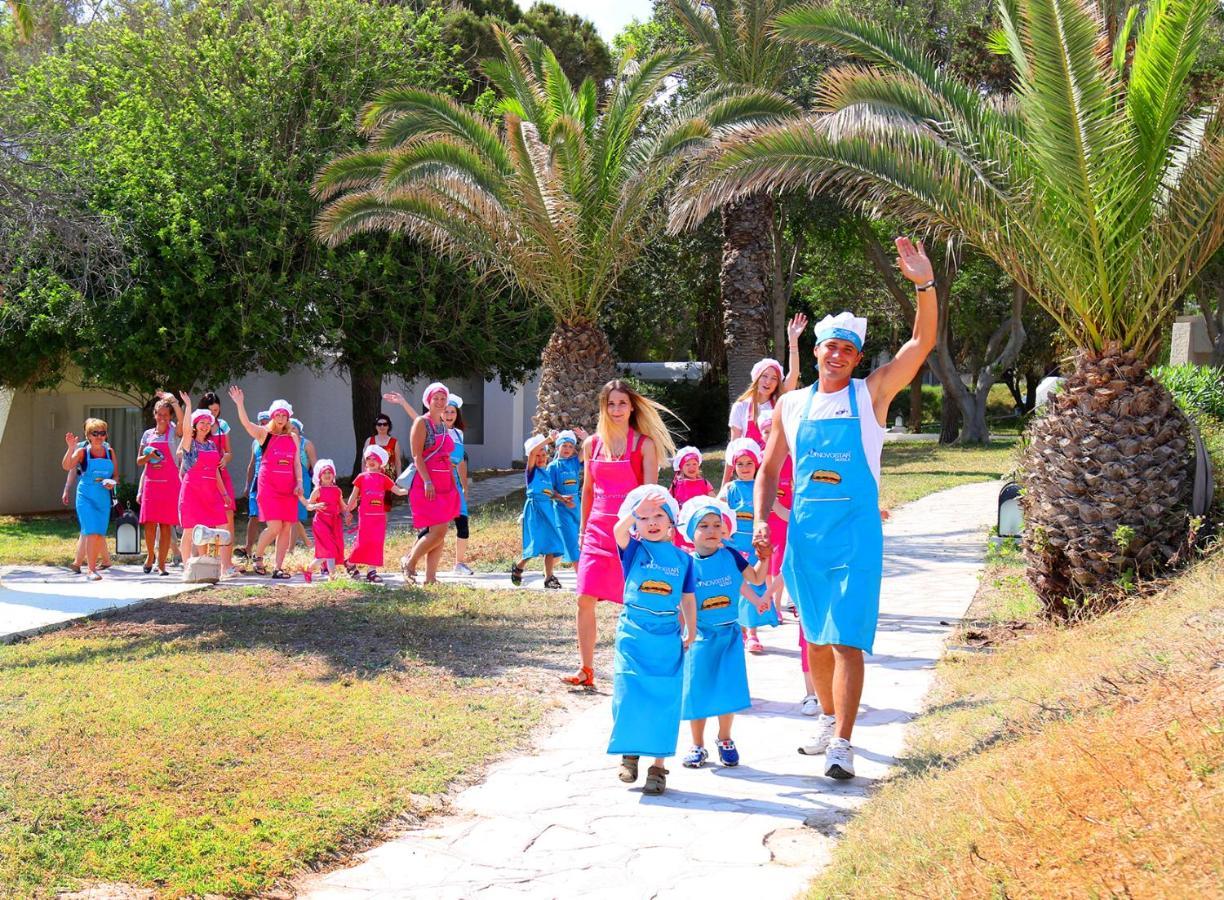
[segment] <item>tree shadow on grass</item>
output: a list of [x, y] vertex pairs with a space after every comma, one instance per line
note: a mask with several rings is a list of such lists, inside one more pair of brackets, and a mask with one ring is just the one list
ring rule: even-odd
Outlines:
[[[22, 660], [0, 661], [0, 668], [74, 664], [108, 660], [137, 659], [166, 652], [223, 652], [270, 649], [290, 658], [309, 656], [327, 665], [326, 679], [371, 678], [385, 673], [418, 671], [422, 663], [442, 669], [455, 678], [496, 677], [523, 670], [544, 671], [548, 676], [572, 669], [575, 642], [571, 607], [564, 598], [535, 600], [525, 608], [513, 594], [501, 599], [486, 592], [453, 590], [444, 595], [449, 604], [442, 609], [421, 589], [362, 591], [315, 591], [281, 588], [255, 598], [218, 598], [215, 592], [182, 595], [77, 624], [48, 638], [55, 646]], [[613, 630], [605, 624], [601, 631], [607, 642]]]

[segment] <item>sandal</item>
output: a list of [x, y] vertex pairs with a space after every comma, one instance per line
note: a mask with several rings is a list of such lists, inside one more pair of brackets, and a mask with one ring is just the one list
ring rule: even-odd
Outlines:
[[252, 557], [253, 563], [253, 569], [254, 573], [260, 576], [267, 576], [268, 573], [264, 565], [262, 557], [258, 556]]
[[650, 766], [648, 770], [648, 774], [643, 787], [643, 794], [654, 795], [660, 795], [664, 793], [666, 786], [666, 776], [670, 772], [661, 766]]
[[143, 564], [143, 570], [144, 574], [150, 574], [153, 568], [152, 564]]
[[271, 573], [270, 578], [274, 580], [290, 580], [292, 576], [282, 569], [276, 569]]
[[630, 756], [626, 755], [621, 757], [621, 763], [618, 774], [619, 780], [626, 783], [634, 783], [638, 776], [639, 760], [640, 756]]
[[514, 586], [521, 586], [524, 569], [516, 564], [511, 566], [510, 573], [510, 577], [511, 581]]
[[550, 576], [544, 580], [543, 585], [546, 589], [561, 589], [562, 585], [557, 577], [555, 576]]
[[366, 581], [370, 583], [383, 583], [383, 580], [379, 574], [374, 570], [370, 570], [367, 574]]
[[594, 687], [594, 672], [593, 668], [582, 666], [577, 672], [571, 675], [561, 677], [562, 683], [572, 686], [579, 687]]

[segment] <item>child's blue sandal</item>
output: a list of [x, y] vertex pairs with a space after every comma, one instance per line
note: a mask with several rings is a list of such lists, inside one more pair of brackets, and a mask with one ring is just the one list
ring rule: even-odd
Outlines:
[[683, 766], [689, 768], [701, 768], [707, 760], [709, 755], [706, 747], [693, 745], [682, 761]]
[[717, 748], [720, 761], [724, 767], [736, 767], [739, 763], [740, 757], [733, 740], [717, 741]]

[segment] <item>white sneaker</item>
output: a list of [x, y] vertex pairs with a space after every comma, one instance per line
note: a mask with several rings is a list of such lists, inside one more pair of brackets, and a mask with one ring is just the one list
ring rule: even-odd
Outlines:
[[832, 778], [842, 780], [854, 778], [853, 751], [849, 741], [841, 738], [835, 738], [830, 741], [826, 752], [825, 775]]
[[814, 756], [825, 753], [831, 741], [836, 725], [835, 717], [821, 713], [816, 723], [815, 734], [807, 744], [798, 748], [798, 752], [802, 755]]
[[453, 570], [455, 574], [466, 576], [470, 576], [474, 574], [472, 569], [464, 563], [457, 563]]
[[801, 713], [806, 716], [818, 716], [821, 712], [818, 700], [814, 694], [809, 694], [803, 698], [801, 705]]

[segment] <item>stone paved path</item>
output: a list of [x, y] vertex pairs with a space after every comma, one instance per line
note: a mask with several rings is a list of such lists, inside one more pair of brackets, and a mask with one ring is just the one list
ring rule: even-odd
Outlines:
[[378, 898], [558, 897], [597, 898], [736, 897], [780, 898], [796, 895], [825, 862], [839, 827], [894, 762], [903, 745], [905, 726], [920, 709], [950, 626], [965, 611], [975, 591], [985, 545], [985, 528], [994, 520], [997, 482], [962, 486], [924, 498], [897, 511], [885, 528], [885, 577], [877, 652], [869, 659], [863, 706], [855, 735], [857, 779], [838, 783], [820, 775], [822, 759], [797, 756], [796, 748], [812, 723], [797, 711], [803, 690], [794, 622], [761, 632], [769, 652], [748, 660], [754, 707], [737, 721], [734, 733], [743, 758], [738, 769], [685, 770], [673, 759], [666, 795], [652, 799], [616, 780], [614, 759], [604, 754], [610, 724], [607, 679], [600, 684], [604, 697], [539, 739], [534, 751], [494, 764], [483, 781], [453, 798], [454, 814], [362, 854], [353, 867], [302, 879], [298, 895], [325, 900], [374, 900]]

